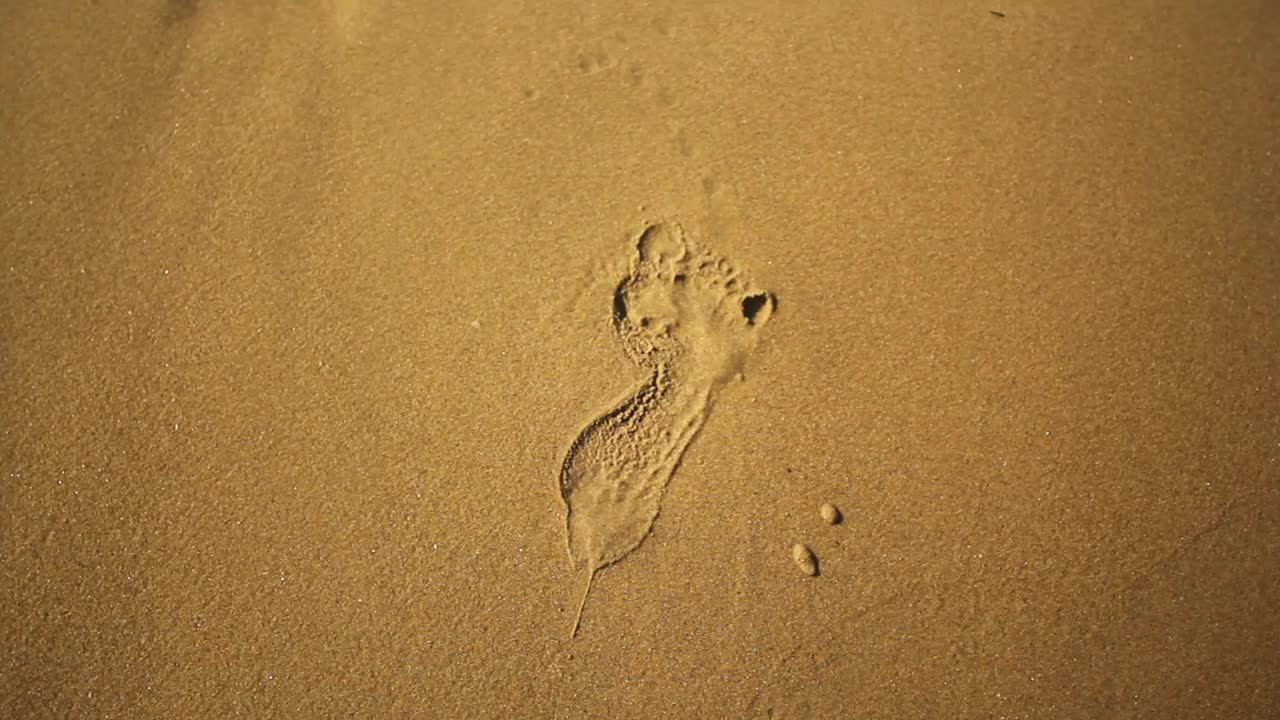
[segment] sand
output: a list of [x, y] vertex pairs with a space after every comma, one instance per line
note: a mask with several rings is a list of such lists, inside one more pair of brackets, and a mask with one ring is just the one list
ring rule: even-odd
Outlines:
[[[1258, 718], [1280, 709], [1280, 9], [1274, 2], [716, 3], [122, 2], [4, 3], [0, 21], [0, 718]], [[714, 404], [638, 428], [626, 475], [574, 463], [575, 438], [642, 388], [652, 370], [626, 351], [614, 296], [637, 266], [643, 232], [673, 225], [771, 297], [770, 316], [717, 376]], [[590, 531], [627, 552], [571, 558], [564, 475], [569, 466], [594, 489]], [[691, 354], [712, 352], [682, 310], [644, 312]], [[668, 472], [650, 463], [680, 427], [695, 429]], [[570, 639], [586, 567], [602, 561], [576, 634]], [[792, 558], [796, 544], [815, 554], [814, 576]], [[718, 317], [747, 293], [701, 307]], [[840, 524], [823, 521], [821, 504], [839, 507]]]

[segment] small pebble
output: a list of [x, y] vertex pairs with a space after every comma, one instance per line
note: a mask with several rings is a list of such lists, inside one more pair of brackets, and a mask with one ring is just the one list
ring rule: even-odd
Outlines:
[[842, 514], [837, 507], [830, 503], [824, 503], [819, 510], [821, 516], [824, 521], [832, 525], [839, 524], [842, 520]]
[[805, 545], [796, 543], [792, 548], [792, 556], [794, 561], [801, 571], [810, 576], [814, 576], [818, 575], [818, 561], [812, 550]]

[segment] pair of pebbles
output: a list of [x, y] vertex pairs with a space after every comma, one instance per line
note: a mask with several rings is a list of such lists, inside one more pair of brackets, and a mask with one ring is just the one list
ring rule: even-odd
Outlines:
[[[817, 576], [819, 572], [818, 560], [814, 552], [806, 544], [797, 543], [792, 546], [792, 559], [801, 571], [810, 576]], [[842, 514], [836, 506], [830, 503], [824, 503], [819, 509], [819, 514], [825, 522], [831, 525], [839, 524], [842, 520]]]

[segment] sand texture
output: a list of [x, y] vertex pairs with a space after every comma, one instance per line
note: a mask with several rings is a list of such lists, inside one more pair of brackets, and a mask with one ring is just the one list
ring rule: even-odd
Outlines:
[[1280, 10], [1277, 2], [648, 2], [53, 0], [0, 6], [0, 719], [341, 718], [757, 719], [850, 718], [1262, 718], [1280, 714]]

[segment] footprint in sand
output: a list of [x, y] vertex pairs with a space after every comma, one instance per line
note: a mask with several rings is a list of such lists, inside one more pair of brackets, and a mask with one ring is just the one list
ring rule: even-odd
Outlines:
[[777, 303], [773, 295], [754, 288], [729, 261], [694, 246], [674, 222], [649, 226], [639, 236], [628, 274], [616, 288], [612, 323], [628, 357], [649, 374], [622, 402], [587, 425], [569, 449], [560, 473], [560, 490], [567, 507], [568, 550], [574, 567], [584, 572], [583, 592], [571, 636], [576, 635], [584, 606], [597, 571], [627, 556], [645, 540], [657, 515], [663, 494], [687, 447], [702, 426], [720, 387], [740, 376], [761, 326], [767, 322]]

